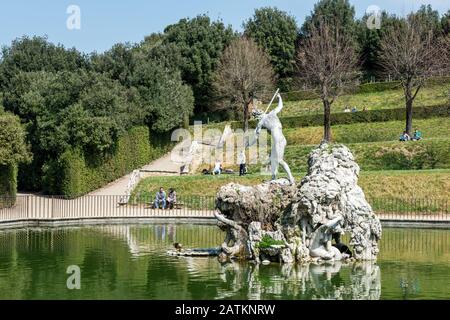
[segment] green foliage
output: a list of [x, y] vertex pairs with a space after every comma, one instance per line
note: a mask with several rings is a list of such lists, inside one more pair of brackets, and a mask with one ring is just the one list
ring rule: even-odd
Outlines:
[[[401, 120], [405, 119], [405, 108], [398, 108], [396, 109], [370, 110], [366, 111], [361, 111], [354, 113], [331, 113], [331, 121], [332, 125], [337, 125], [357, 123], [382, 122], [388, 121]], [[323, 123], [323, 114], [313, 114], [311, 115], [305, 115], [294, 117], [282, 117], [280, 119], [284, 128], [289, 128], [315, 126], [321, 126]], [[444, 105], [425, 107], [414, 107], [414, 119], [425, 119], [437, 117], [441, 117], [445, 118], [450, 116], [450, 105]], [[256, 127], [257, 122], [253, 120], [249, 122], [249, 127]], [[239, 128], [240, 122], [232, 122], [232, 128]]]
[[284, 242], [280, 240], [276, 240], [266, 234], [267, 235], [264, 235], [259, 243], [257, 243], [257, 246], [260, 248], [268, 248], [272, 246], [273, 245], [284, 245]]
[[162, 64], [154, 63], [145, 59], [142, 59], [137, 62], [135, 74], [133, 76], [132, 83], [136, 88], [139, 96], [140, 102], [146, 116], [146, 122], [152, 130], [161, 133], [170, 131], [180, 126], [187, 119], [192, 115], [194, 107], [194, 99], [192, 89], [187, 85], [183, 84], [180, 72], [166, 67]]
[[135, 127], [119, 138], [113, 153], [105, 155], [101, 158], [86, 157], [80, 149], [68, 149], [57, 159], [48, 163], [44, 168], [44, 189], [46, 193], [52, 194], [63, 195], [71, 198], [82, 195], [101, 187], [106, 184], [138, 168], [159, 157], [166, 152], [167, 152], [171, 144], [167, 141], [158, 141], [152, 145], [148, 127]]
[[253, 17], [244, 23], [244, 34], [254, 39], [260, 46], [264, 48], [269, 55], [274, 68], [276, 72], [280, 77], [284, 78], [291, 75], [294, 69], [296, 42], [298, 34], [298, 30], [295, 18], [287, 13], [276, 8], [264, 7], [265, 8], [256, 9]]
[[201, 110], [209, 104], [211, 89], [212, 77], [217, 65], [223, 49], [228, 45], [235, 36], [231, 26], [226, 27], [221, 21], [216, 21], [212, 22], [208, 16], [204, 15], [200, 15], [192, 19], [181, 19], [178, 23], [168, 26], [164, 31], [163, 44], [174, 44], [178, 49], [182, 57], [182, 61], [179, 67], [181, 71], [183, 80], [193, 88], [197, 110]]
[[56, 72], [65, 70], [72, 71], [88, 67], [88, 62], [86, 57], [75, 49], [66, 49], [60, 45], [55, 45], [48, 42], [46, 37], [37, 37], [37, 36], [30, 38], [25, 36], [12, 41], [11, 47], [3, 47], [2, 52], [2, 62], [0, 65], [0, 87], [2, 90], [9, 89], [14, 89], [10, 81], [15, 75], [21, 71], [26, 72], [41, 71]]
[[22, 162], [26, 162], [30, 160], [30, 155], [25, 140], [25, 132], [18, 117], [8, 113], [0, 113], [0, 165], [4, 166], [15, 165]]
[[321, 0], [314, 4], [314, 8], [310, 15], [306, 17], [301, 29], [301, 33], [302, 37], [308, 36], [311, 25], [318, 25], [320, 21], [324, 21], [339, 28], [343, 32], [354, 36], [355, 34], [356, 24], [354, 18], [355, 14], [355, 10], [348, 0]]
[[[3, 165], [0, 164], [0, 210], [4, 205], [9, 206], [14, 204], [16, 196], [17, 186], [17, 165], [13, 164]], [[4, 197], [3, 201], [2, 201], [1, 197]]]

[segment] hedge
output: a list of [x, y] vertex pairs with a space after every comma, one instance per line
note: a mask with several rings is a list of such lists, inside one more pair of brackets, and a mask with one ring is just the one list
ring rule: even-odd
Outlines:
[[[356, 161], [363, 170], [404, 170], [427, 169], [450, 169], [450, 157], [447, 156], [450, 154], [450, 139], [429, 139], [429, 140], [402, 142], [397, 141], [391, 142], [364, 143], [352, 144], [347, 145], [353, 153]], [[309, 152], [317, 146], [289, 146], [286, 148], [285, 157], [292, 171], [297, 172], [303, 172], [307, 170], [307, 163]]]
[[99, 158], [86, 157], [80, 149], [70, 149], [65, 152], [56, 160], [44, 166], [44, 176], [43, 181], [44, 187], [44, 191], [49, 194], [63, 195], [70, 198], [77, 197], [102, 187], [108, 183], [121, 177], [159, 157], [168, 151], [172, 143], [166, 136], [160, 137], [157, 134], [151, 137], [148, 127], [135, 127], [126, 134], [119, 138], [114, 152]]
[[[346, 94], [355, 94], [372, 93], [400, 89], [401, 85], [400, 81], [392, 81], [390, 82], [379, 82], [365, 83], [360, 85], [355, 88], [350, 89], [346, 90]], [[319, 94], [313, 90], [301, 90], [299, 91], [294, 91], [282, 93], [282, 97], [287, 101], [311, 100], [320, 98]], [[426, 81], [426, 86], [440, 85], [444, 82], [450, 81], [450, 77], [435, 77]]]
[[7, 206], [13, 205], [15, 203], [17, 186], [17, 173], [18, 173], [16, 165], [0, 165], [0, 208]]
[[[331, 125], [337, 125], [357, 123], [382, 122], [400, 120], [405, 120], [406, 116], [405, 108], [397, 108], [393, 109], [389, 109], [373, 110], [344, 113], [345, 112], [331, 114]], [[289, 128], [315, 126], [319, 126], [323, 125], [323, 114], [313, 114], [311, 115], [305, 115], [290, 117], [282, 117], [280, 119], [284, 128]], [[450, 117], [450, 104], [443, 105], [420, 107], [414, 107], [413, 112], [413, 119], [424, 119], [438, 117], [446, 118]], [[242, 122], [235, 121], [231, 124], [233, 129], [242, 128]], [[249, 127], [255, 128], [257, 124], [257, 120], [251, 120], [249, 123]]]

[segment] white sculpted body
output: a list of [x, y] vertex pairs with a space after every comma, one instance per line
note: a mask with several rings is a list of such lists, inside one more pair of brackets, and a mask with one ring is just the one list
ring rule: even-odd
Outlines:
[[278, 100], [279, 100], [277, 108], [276, 108], [269, 113], [254, 112], [255, 116], [259, 121], [255, 133], [258, 138], [261, 129], [265, 128], [270, 131], [272, 138], [270, 161], [271, 167], [272, 179], [275, 180], [278, 172], [279, 165], [281, 165], [286, 172], [288, 176], [290, 183], [294, 185], [295, 181], [288, 165], [284, 160], [284, 154], [285, 148], [287, 143], [282, 131], [282, 125], [277, 115], [281, 111], [283, 107], [282, 99], [280, 94], [278, 94]]

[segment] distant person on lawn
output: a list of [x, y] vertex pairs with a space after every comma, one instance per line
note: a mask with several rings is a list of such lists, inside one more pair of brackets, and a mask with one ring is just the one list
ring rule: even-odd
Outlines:
[[406, 131], [403, 131], [403, 134], [400, 136], [399, 141], [407, 141], [411, 140], [411, 138], [407, 133]]
[[168, 200], [168, 205], [169, 209], [173, 209], [175, 205], [177, 200], [176, 199], [176, 191], [172, 188], [169, 189]]
[[238, 157], [239, 169], [239, 175], [242, 176], [246, 174], [246, 159], [245, 150], [243, 150], [239, 153]]
[[165, 209], [166, 207], [166, 193], [163, 188], [164, 187], [160, 187], [159, 192], [156, 193], [156, 197], [155, 199], [154, 206], [157, 210], [158, 209], [160, 204], [162, 205], [162, 209]]
[[222, 165], [220, 161], [218, 160], [216, 160], [215, 165], [213, 171], [213, 175], [220, 175], [222, 170]]
[[414, 132], [413, 139], [413, 140], [417, 141], [422, 139], [422, 135], [421, 131], [420, 131], [416, 128]]

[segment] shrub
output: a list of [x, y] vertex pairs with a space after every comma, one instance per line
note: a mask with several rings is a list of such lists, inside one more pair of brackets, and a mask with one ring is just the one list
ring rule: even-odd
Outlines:
[[[393, 81], [389, 82], [380, 82], [366, 83], [362, 84], [355, 88], [346, 90], [345, 94], [352, 94], [373, 93], [400, 89], [401, 85], [399, 81]], [[285, 101], [290, 101], [309, 100], [321, 98], [318, 94], [312, 90], [301, 90], [299, 91], [284, 92], [282, 95]], [[437, 78], [428, 79], [426, 83], [427, 86], [440, 85], [444, 82], [450, 82], [450, 77], [435, 77]]]
[[12, 164], [7, 165], [0, 165], [0, 208], [13, 205], [15, 202], [17, 186], [17, 166]]
[[56, 160], [49, 163], [44, 167], [44, 189], [46, 193], [63, 195], [71, 198], [85, 194], [103, 186], [108, 183], [127, 174], [133, 170], [142, 166], [157, 158], [169, 150], [171, 144], [166, 137], [158, 138], [157, 137], [151, 138], [147, 127], [135, 127], [119, 139], [113, 152], [100, 157], [86, 157], [80, 149], [68, 149]]
[[[405, 108], [397, 108], [393, 109], [387, 109], [377, 110], [361, 111], [354, 113], [331, 113], [331, 124], [336, 125], [358, 123], [383, 122], [398, 120], [405, 120]], [[282, 117], [280, 119], [284, 128], [306, 127], [313, 126], [319, 126], [323, 125], [323, 114], [314, 114], [312, 115], [306, 115], [291, 117]], [[413, 110], [413, 115], [414, 119], [424, 119], [436, 117], [446, 118], [450, 117], [450, 104], [443, 105], [420, 107], [415, 107]], [[234, 129], [239, 128], [242, 126], [241, 122], [232, 122], [232, 126]], [[256, 127], [257, 123], [255, 120], [249, 121], [249, 127]]]

